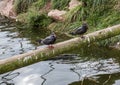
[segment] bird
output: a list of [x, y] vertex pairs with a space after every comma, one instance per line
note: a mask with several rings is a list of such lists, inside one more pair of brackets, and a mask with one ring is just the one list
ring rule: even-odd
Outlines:
[[50, 35], [43, 39], [38, 40], [39, 43], [46, 45], [48, 45], [48, 48], [55, 48], [51, 45], [55, 43], [56, 39], [57, 38], [55, 33], [53, 31]]
[[82, 38], [84, 38], [83, 35], [83, 34], [87, 32], [88, 28], [87, 23], [83, 23], [82, 26], [76, 29], [72, 32], [71, 32], [68, 34], [75, 35], [82, 35], [81, 39]]

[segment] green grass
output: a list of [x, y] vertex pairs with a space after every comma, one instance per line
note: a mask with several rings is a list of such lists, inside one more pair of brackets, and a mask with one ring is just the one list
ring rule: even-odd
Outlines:
[[37, 1], [39, 0], [15, 0], [14, 5], [15, 10], [17, 14], [24, 12], [26, 12], [28, 8], [29, 7], [30, 7], [32, 3]]
[[60, 10], [67, 9], [68, 5], [68, 2], [69, 4], [70, 0], [51, 0], [53, 10], [54, 9], [59, 9]]
[[21, 19], [22, 18], [21, 22], [23, 20], [24, 23], [26, 28], [27, 29], [31, 31], [37, 31], [43, 29], [47, 29], [47, 26], [52, 22], [51, 18], [49, 18], [46, 14], [38, 12], [39, 11], [35, 10], [35, 8], [30, 8], [28, 12], [26, 13], [22, 13], [24, 14], [19, 15], [18, 19]]
[[31, 5], [34, 7], [36, 7], [37, 10], [40, 10], [43, 6], [44, 8], [44, 6], [47, 2], [49, 0], [39, 0]]
[[[79, 6], [67, 12], [65, 16], [66, 21], [62, 23], [63, 22], [54, 22], [56, 23], [54, 27], [52, 27], [53, 31], [55, 29], [62, 29], [61, 31], [67, 32], [68, 31], [73, 30], [75, 28], [79, 27], [84, 19], [85, 20], [88, 22], [88, 23], [91, 29], [89, 30], [92, 31], [93, 31], [107, 27], [107, 26], [116, 24], [118, 21], [119, 23], [119, 21], [118, 16], [119, 18], [118, 12], [117, 12], [113, 10], [114, 4], [115, 6], [115, 1], [111, 0], [80, 0], [78, 1], [83, 1], [87, 3], [87, 6]], [[27, 18], [31, 17], [32, 19], [31, 15], [34, 16], [36, 16], [36, 18], [41, 18], [36, 15], [37, 14], [38, 14], [41, 8], [44, 7], [44, 6], [47, 2], [47, 0], [31, 0], [29, 1], [30, 4], [30, 1], [31, 1], [32, 5], [32, 7], [30, 7], [35, 9], [33, 10], [36, 10], [35, 15], [33, 11], [33, 15], [28, 9], [27, 13], [28, 11], [28, 16]], [[67, 8], [69, 2], [71, 1], [69, 0], [51, 0], [52, 8], [55, 9], [66, 9], [66, 6]], [[35, 20], [34, 24], [39, 24], [36, 21], [38, 20]], [[26, 19], [24, 20], [28, 20], [28, 23], [30, 19]], [[110, 13], [112, 12], [114, 11], [114, 13], [115, 14]], [[34, 25], [30, 26], [33, 27], [34, 27]], [[114, 15], [118, 15], [117, 17]], [[115, 16], [115, 17], [113, 19], [113, 16]], [[116, 22], [117, 18], [118, 20], [117, 22]], [[32, 23], [30, 22], [32, 25], [33, 23], [32, 21]], [[112, 19], [110, 18], [111, 16], [112, 18]], [[43, 18], [45, 18], [44, 16]], [[29, 25], [31, 24], [27, 24]]]
[[[24, 23], [24, 28], [29, 31], [35, 31], [33, 32], [37, 31], [40, 31], [42, 29], [47, 29], [47, 26], [51, 23], [52, 19], [48, 17], [45, 11], [43, 10], [41, 11], [40, 9], [44, 7], [44, 6], [47, 2], [47, 0], [27, 0], [29, 1], [25, 0], [26, 2], [26, 4], [22, 4], [20, 5], [24, 7], [22, 9], [21, 11], [21, 7], [17, 9], [21, 12], [20, 13], [17, 18], [18, 20], [19, 21], [23, 23]], [[21, 2], [23, 3], [25, 1], [22, 0]], [[21, 3], [19, 3], [17, 7], [19, 7], [19, 4]], [[25, 9], [24, 6], [23, 5], [25, 5]]]
[[78, 28], [85, 20], [88, 24], [89, 28], [88, 32], [92, 32], [98, 30], [103, 29], [109, 26], [116, 25], [114, 24], [119, 24], [120, 20], [120, 13], [119, 8], [117, 8], [119, 4], [118, 5], [119, 0], [79, 0], [79, 1], [88, 3], [87, 4], [87, 6], [83, 6], [83, 5], [78, 6], [71, 10], [68, 10], [68, 5], [70, 1], [71, 0], [51, 0], [51, 4], [53, 9], [55, 9], [66, 10], [67, 12], [64, 16], [65, 20], [64, 22], [54, 21], [53, 23], [53, 20], [51, 18], [47, 17], [47, 13], [43, 11], [43, 8], [48, 1], [46, 0], [31, 0], [32, 6], [30, 7], [29, 8], [26, 13], [22, 14], [21, 15], [20, 19], [24, 21], [28, 27], [29, 30], [29, 27], [31, 31], [36, 30], [43, 29], [41, 28], [46, 28], [55, 31], [63, 33], [68, 33], [76, 28]]
[[115, 10], [114, 11], [115, 1], [111, 0], [83, 0], [81, 1], [86, 1], [87, 5], [86, 7], [84, 6], [79, 6], [67, 12], [65, 16], [66, 17], [66, 21], [64, 23], [63, 21], [63, 25], [61, 22], [58, 22], [55, 24], [59, 26], [55, 26], [57, 27], [56, 30], [60, 25], [61, 29], [65, 29], [60, 31], [65, 31], [66, 29], [66, 32], [75, 28], [81, 25], [81, 24], [84, 20], [87, 21], [90, 28], [90, 31], [93, 31], [105, 28], [109, 26], [111, 26], [119, 23], [120, 21], [119, 17], [120, 12], [119, 12]]

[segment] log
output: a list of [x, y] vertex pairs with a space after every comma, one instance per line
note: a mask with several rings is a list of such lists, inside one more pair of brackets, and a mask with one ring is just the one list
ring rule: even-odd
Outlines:
[[13, 70], [19, 68], [35, 63], [41, 61], [46, 60], [59, 54], [64, 53], [67, 51], [71, 50], [72, 49], [78, 48], [79, 46], [79, 48], [84, 44], [89, 44], [93, 42], [102, 40], [113, 37], [120, 34], [120, 24], [110, 27], [108, 27], [108, 28], [93, 32], [94, 33], [91, 33], [84, 35], [86, 37], [84, 38], [77, 37], [72, 39], [57, 43], [53, 45], [54, 47], [54, 49], [52, 50], [46, 47], [40, 48], [36, 50], [31, 51], [26, 53], [13, 56], [6, 59], [0, 60], [0, 74]]

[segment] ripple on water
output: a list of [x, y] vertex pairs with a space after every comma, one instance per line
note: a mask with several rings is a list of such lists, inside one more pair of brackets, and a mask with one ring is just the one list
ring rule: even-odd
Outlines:
[[[0, 59], [2, 59], [10, 57], [14, 55], [20, 54], [28, 51], [31, 50], [35, 49], [35, 46], [32, 44], [30, 42], [27, 38], [22, 38], [18, 36], [20, 34], [17, 32], [11, 32], [8, 30], [6, 31], [0, 31]], [[10, 30], [14, 28], [15, 27], [11, 27]], [[3, 28], [6, 29], [10, 29], [8, 28]]]
[[[40, 62], [26, 67], [19, 69], [12, 72], [15, 73], [19, 72], [21, 74], [12, 80], [14, 82], [11, 82], [16, 84], [14, 85], [24, 85], [28, 84], [35, 85], [67, 85], [71, 83], [76, 81], [80, 81], [84, 79], [85, 78], [93, 78], [98, 79], [101, 77], [99, 76], [105, 74], [103, 75], [109, 74], [108, 76], [108, 78], [110, 74], [119, 73], [120, 71], [119, 62], [118, 64], [114, 58], [113, 58], [98, 60], [91, 61], [93, 60], [86, 61], [82, 61], [77, 58], [70, 60], [65, 59], [53, 60]], [[77, 59], [78, 61], [75, 63], [71, 63], [72, 60], [73, 61]], [[117, 79], [116, 84], [114, 82], [114, 85], [117, 85], [118, 81], [120, 83]], [[69, 61], [70, 63], [68, 63]]]
[[[29, 66], [24, 67], [8, 73], [0, 75], [0, 85], [68, 85], [68, 84], [72, 85], [76, 85], [76, 80], [80, 84], [79, 80], [80, 81], [87, 77], [87, 78], [90, 77], [95, 78], [97, 81], [100, 78], [105, 79], [100, 75], [104, 75], [108, 74], [108, 77], [113, 74], [116, 73], [120, 74], [120, 66], [119, 64], [120, 62], [117, 62], [117, 59], [113, 58], [101, 59], [89, 60], [91, 59], [87, 60], [85, 58], [87, 58], [85, 55], [84, 58], [84, 60], [81, 56], [77, 55], [66, 55], [69, 57], [65, 58], [66, 56], [62, 58], [59, 58], [47, 61], [40, 62]], [[26, 52], [30, 50], [35, 49], [35, 46], [32, 44], [30, 42], [27, 38], [21, 38], [19, 37], [17, 32], [11, 33], [13, 32], [5, 31], [0, 31], [0, 59], [2, 59], [10, 57], [14, 55]], [[113, 83], [109, 85], [119, 85], [120, 83], [120, 79], [119, 75], [114, 77], [116, 77], [116, 79], [113, 79]], [[75, 84], [72, 84], [72, 82], [75, 82]], [[104, 81], [106, 80], [102, 80]]]

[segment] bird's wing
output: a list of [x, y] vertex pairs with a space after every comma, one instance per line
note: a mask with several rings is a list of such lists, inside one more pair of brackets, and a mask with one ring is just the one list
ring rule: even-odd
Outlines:
[[80, 33], [82, 31], [81, 27], [77, 29], [76, 28], [75, 33]]
[[52, 38], [53, 37], [50, 36], [46, 37], [44, 40], [43, 38], [43, 43], [50, 44], [48, 43], [52, 42]]

